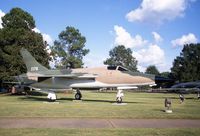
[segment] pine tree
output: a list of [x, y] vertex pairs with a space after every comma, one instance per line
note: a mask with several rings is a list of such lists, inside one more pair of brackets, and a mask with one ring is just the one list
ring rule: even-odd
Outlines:
[[73, 28], [75, 27], [71, 27], [67, 26], [66, 29], [59, 34], [59, 40], [58, 40], [54, 42], [54, 47], [53, 45], [52, 50], [54, 57], [55, 60], [59, 58], [60, 59], [60, 63], [56, 64], [56, 67], [60, 67], [63, 68], [67, 67], [74, 68], [80, 68], [84, 65], [82, 60], [84, 56], [88, 54], [89, 53], [89, 49], [85, 49], [86, 38], [83, 36], [81, 34], [78, 29]]
[[180, 81], [181, 82], [195, 81], [200, 80], [200, 44], [198, 43], [196, 44], [190, 44], [184, 45], [184, 49], [183, 47], [181, 54], [180, 52], [180, 56], [176, 57], [176, 59], [174, 59], [173, 66], [171, 69], [172, 73], [176, 80]]
[[2, 18], [2, 24], [3, 28], [1, 29], [0, 30], [0, 80], [7, 80], [11, 78], [11, 76], [15, 76], [26, 72], [26, 68], [24, 63], [20, 54], [20, 48], [24, 48], [28, 49], [31, 53], [39, 62], [45, 66], [49, 67], [49, 62], [48, 62], [50, 58], [48, 54], [45, 49], [45, 44], [43, 41], [42, 35], [33, 31], [32, 29], [35, 28], [35, 22], [32, 16], [27, 12], [19, 8], [13, 8], [12, 10], [3, 17]]
[[107, 58], [104, 62], [104, 64], [109, 65], [119, 65], [124, 67], [130, 70], [135, 72], [136, 70], [137, 72], [137, 60], [132, 56], [132, 52], [130, 48], [124, 48], [126, 47], [122, 45], [118, 45], [120, 46], [117, 46], [111, 50], [110, 50], [109, 54], [110, 58]]

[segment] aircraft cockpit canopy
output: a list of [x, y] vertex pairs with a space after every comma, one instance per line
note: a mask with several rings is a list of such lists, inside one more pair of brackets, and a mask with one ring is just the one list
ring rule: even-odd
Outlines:
[[123, 71], [127, 71], [129, 70], [121, 66], [107, 66], [108, 71], [109, 70], [114, 70]]

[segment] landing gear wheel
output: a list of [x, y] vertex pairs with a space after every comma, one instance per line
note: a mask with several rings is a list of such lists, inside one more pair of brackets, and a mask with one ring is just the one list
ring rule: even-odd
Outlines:
[[122, 98], [121, 97], [117, 97], [116, 102], [118, 103], [122, 103]]
[[81, 100], [82, 96], [81, 94], [77, 93], [75, 95], [75, 99], [77, 100]]
[[49, 102], [55, 102], [56, 100], [51, 98], [50, 97]]
[[77, 89], [76, 92], [75, 96], [75, 100], [81, 100], [82, 96], [82, 95], [79, 89]]

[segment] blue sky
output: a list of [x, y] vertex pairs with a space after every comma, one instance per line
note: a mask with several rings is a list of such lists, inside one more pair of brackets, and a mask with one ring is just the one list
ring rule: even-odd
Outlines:
[[0, 5], [0, 16], [2, 16], [10, 11], [13, 7], [19, 7], [28, 12], [34, 17], [37, 29], [50, 44], [57, 39], [59, 33], [68, 26], [73, 26], [78, 29], [87, 40], [86, 47], [90, 49], [90, 53], [84, 58], [85, 66], [89, 67], [102, 66], [105, 59], [108, 58], [110, 50], [117, 45], [122, 44], [132, 49], [133, 55], [138, 61], [138, 69], [143, 72], [148, 65], [156, 65], [160, 71], [169, 71], [175, 57], [179, 55], [184, 43], [195, 43], [199, 42], [200, 34], [199, 24], [200, 24], [200, 0], [129, 0], [31, 0], [27, 1], [23, 0], [1, 0]]

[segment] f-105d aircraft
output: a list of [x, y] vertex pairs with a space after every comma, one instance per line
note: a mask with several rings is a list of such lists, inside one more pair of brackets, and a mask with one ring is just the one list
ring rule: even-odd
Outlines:
[[84, 89], [93, 89], [110, 88], [114, 88], [118, 89], [116, 101], [121, 104], [123, 95], [122, 91], [128, 89], [134, 89], [138, 87], [138, 86], [142, 86], [146, 85], [151, 86], [155, 85], [154, 75], [145, 74], [137, 72], [132, 72], [123, 67], [119, 66], [110, 66], [94, 68], [84, 68], [72, 69], [56, 70], [52, 70], [48, 69], [37, 62], [33, 56], [25, 49], [21, 49], [20, 53], [22, 54], [23, 60], [26, 65], [27, 69], [27, 73], [19, 76], [18, 79], [20, 79], [27, 83], [30, 88], [42, 91], [49, 92], [47, 97], [51, 100], [56, 100], [56, 96], [55, 92], [64, 90], [69, 89], [76, 89], [75, 100], [79, 100], [83, 97], [80, 90]]

